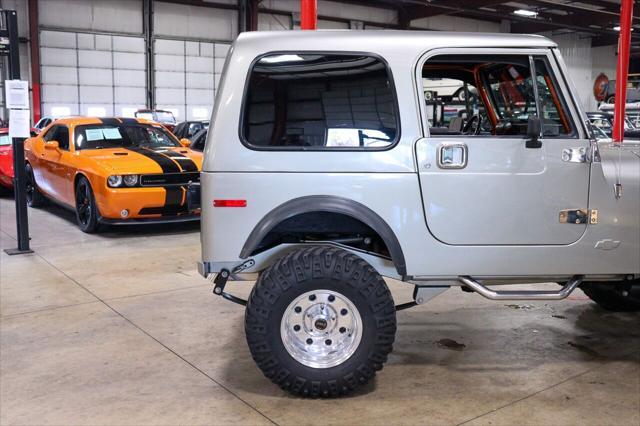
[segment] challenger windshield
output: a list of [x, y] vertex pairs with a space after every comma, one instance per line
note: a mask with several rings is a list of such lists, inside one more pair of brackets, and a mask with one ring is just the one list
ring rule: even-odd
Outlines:
[[106, 125], [97, 124], [93, 125], [84, 125], [76, 127], [75, 134], [75, 142], [77, 150], [87, 149], [143, 147], [148, 148], [179, 147], [181, 146], [178, 141], [163, 128], [150, 125], [136, 124]]

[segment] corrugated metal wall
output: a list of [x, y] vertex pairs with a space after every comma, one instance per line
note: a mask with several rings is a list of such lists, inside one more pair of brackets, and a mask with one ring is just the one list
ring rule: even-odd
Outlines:
[[[142, 0], [39, 0], [40, 16], [44, 114], [50, 114], [55, 106], [62, 111], [84, 114], [104, 108], [107, 114], [128, 115], [133, 108], [146, 105], [146, 73], [143, 34]], [[238, 17], [236, 10], [156, 2], [155, 7], [156, 60], [155, 91], [157, 106], [176, 110], [179, 119], [200, 117], [206, 107], [209, 114], [227, 47], [237, 34]], [[581, 35], [549, 33], [550, 37], [558, 42], [579, 92], [578, 96], [587, 110], [596, 108], [592, 93], [593, 79], [603, 71], [613, 80], [615, 74], [615, 46], [592, 49], [588, 38]], [[318, 7], [321, 15], [336, 17], [343, 21], [319, 20], [318, 28], [381, 28], [398, 22], [397, 11], [360, 5], [346, 5], [338, 1], [319, 0]], [[296, 28], [292, 14], [299, 12], [299, 0], [263, 0], [260, 8], [278, 10], [285, 14], [261, 12], [259, 18], [259, 30], [278, 30]], [[434, 30], [473, 31], [504, 31], [500, 24], [450, 16], [413, 20], [412, 26]], [[0, 0], [1, 7], [18, 10], [21, 36], [28, 37], [28, 12], [25, 0]], [[22, 78], [28, 78], [30, 69], [27, 43], [21, 43]], [[236, 6], [236, 0], [217, 0], [217, 2]]]

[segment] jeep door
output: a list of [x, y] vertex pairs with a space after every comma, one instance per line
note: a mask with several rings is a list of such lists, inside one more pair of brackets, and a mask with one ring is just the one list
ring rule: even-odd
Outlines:
[[[577, 241], [585, 231], [587, 218], [563, 210], [587, 209], [590, 165], [585, 159], [590, 143], [586, 136], [552, 51], [545, 49], [442, 49], [428, 53], [419, 64], [417, 76], [424, 86], [418, 90], [425, 93], [422, 109], [426, 137], [416, 143], [416, 155], [427, 226], [432, 235], [443, 243], [454, 245], [566, 245]], [[461, 97], [441, 96], [429, 87], [432, 82], [444, 78], [456, 78], [467, 95]], [[538, 142], [526, 135], [530, 117], [541, 118], [541, 132]]]

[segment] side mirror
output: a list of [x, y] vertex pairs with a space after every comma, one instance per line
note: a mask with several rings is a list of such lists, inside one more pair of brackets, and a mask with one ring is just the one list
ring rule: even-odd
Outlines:
[[527, 131], [526, 135], [527, 137], [526, 144], [526, 148], [541, 148], [543, 143], [539, 140], [542, 126], [540, 118], [535, 116], [531, 116], [528, 120], [527, 127]]
[[184, 138], [179, 140], [180, 144], [184, 147], [189, 147], [191, 145], [191, 141], [188, 139]]
[[50, 150], [55, 150], [59, 149], [59, 145], [58, 141], [52, 140], [50, 141], [46, 141], [44, 144], [45, 149]]

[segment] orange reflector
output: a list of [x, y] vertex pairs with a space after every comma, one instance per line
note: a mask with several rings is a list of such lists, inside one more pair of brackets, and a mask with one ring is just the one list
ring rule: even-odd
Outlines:
[[213, 206], [216, 207], [246, 207], [247, 205], [247, 201], [245, 200], [213, 200]]

